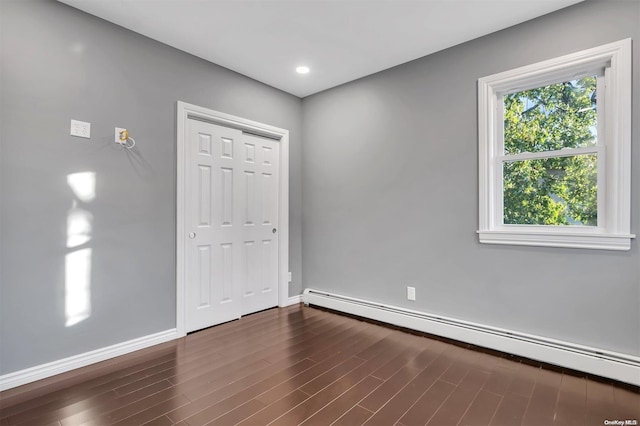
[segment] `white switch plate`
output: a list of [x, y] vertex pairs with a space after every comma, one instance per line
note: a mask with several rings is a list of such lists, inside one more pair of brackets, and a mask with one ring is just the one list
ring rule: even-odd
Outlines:
[[288, 272], [288, 282], [292, 282], [292, 272]]
[[90, 139], [90, 135], [91, 123], [74, 120], [71, 120], [70, 131], [70, 135], [73, 136]]
[[415, 287], [409, 287], [408, 285], [407, 290], [407, 299], [411, 301], [415, 301], [416, 299], [416, 294]]

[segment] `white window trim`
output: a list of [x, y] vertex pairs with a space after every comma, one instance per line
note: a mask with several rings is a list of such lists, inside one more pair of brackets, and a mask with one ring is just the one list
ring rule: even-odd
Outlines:
[[[479, 177], [479, 238], [481, 243], [542, 246], [619, 250], [629, 250], [631, 239], [636, 237], [630, 233], [631, 149], [631, 38], [485, 77], [478, 79]], [[503, 224], [502, 157], [501, 135], [503, 123], [502, 114], [502, 95], [542, 86], [605, 69], [605, 94], [597, 100], [605, 102], [603, 145], [604, 155], [599, 155], [599, 161], [604, 160], [604, 176], [599, 177], [598, 185], [604, 184], [604, 201], [599, 190], [598, 227], [576, 226], [508, 225]]]

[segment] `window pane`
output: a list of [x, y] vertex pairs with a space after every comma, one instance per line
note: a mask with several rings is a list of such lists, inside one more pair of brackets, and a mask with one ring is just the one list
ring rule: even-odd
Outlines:
[[506, 95], [504, 97], [504, 150], [506, 155], [527, 152], [537, 152], [591, 146], [597, 143], [596, 77], [592, 76], [576, 80], [568, 81]]
[[503, 163], [504, 183], [503, 197], [504, 205], [503, 224], [567, 225], [597, 226], [597, 154], [507, 162]]

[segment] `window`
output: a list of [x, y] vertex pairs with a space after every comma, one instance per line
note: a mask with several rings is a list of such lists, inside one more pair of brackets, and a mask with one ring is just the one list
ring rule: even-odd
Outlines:
[[631, 58], [631, 40], [629, 39], [479, 79], [479, 236], [482, 243], [590, 248], [595, 249], [628, 250], [634, 235], [630, 233]]

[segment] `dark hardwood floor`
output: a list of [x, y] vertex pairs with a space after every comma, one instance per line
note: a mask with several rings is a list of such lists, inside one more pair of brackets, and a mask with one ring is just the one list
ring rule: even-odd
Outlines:
[[308, 307], [294, 306], [284, 309], [273, 309], [192, 334], [184, 338], [0, 393], [0, 425], [179, 425], [330, 425], [507, 425], [604, 424], [605, 420], [640, 420], [640, 395], [623, 387], [529, 365], [491, 354], [470, 350], [456, 345]]

